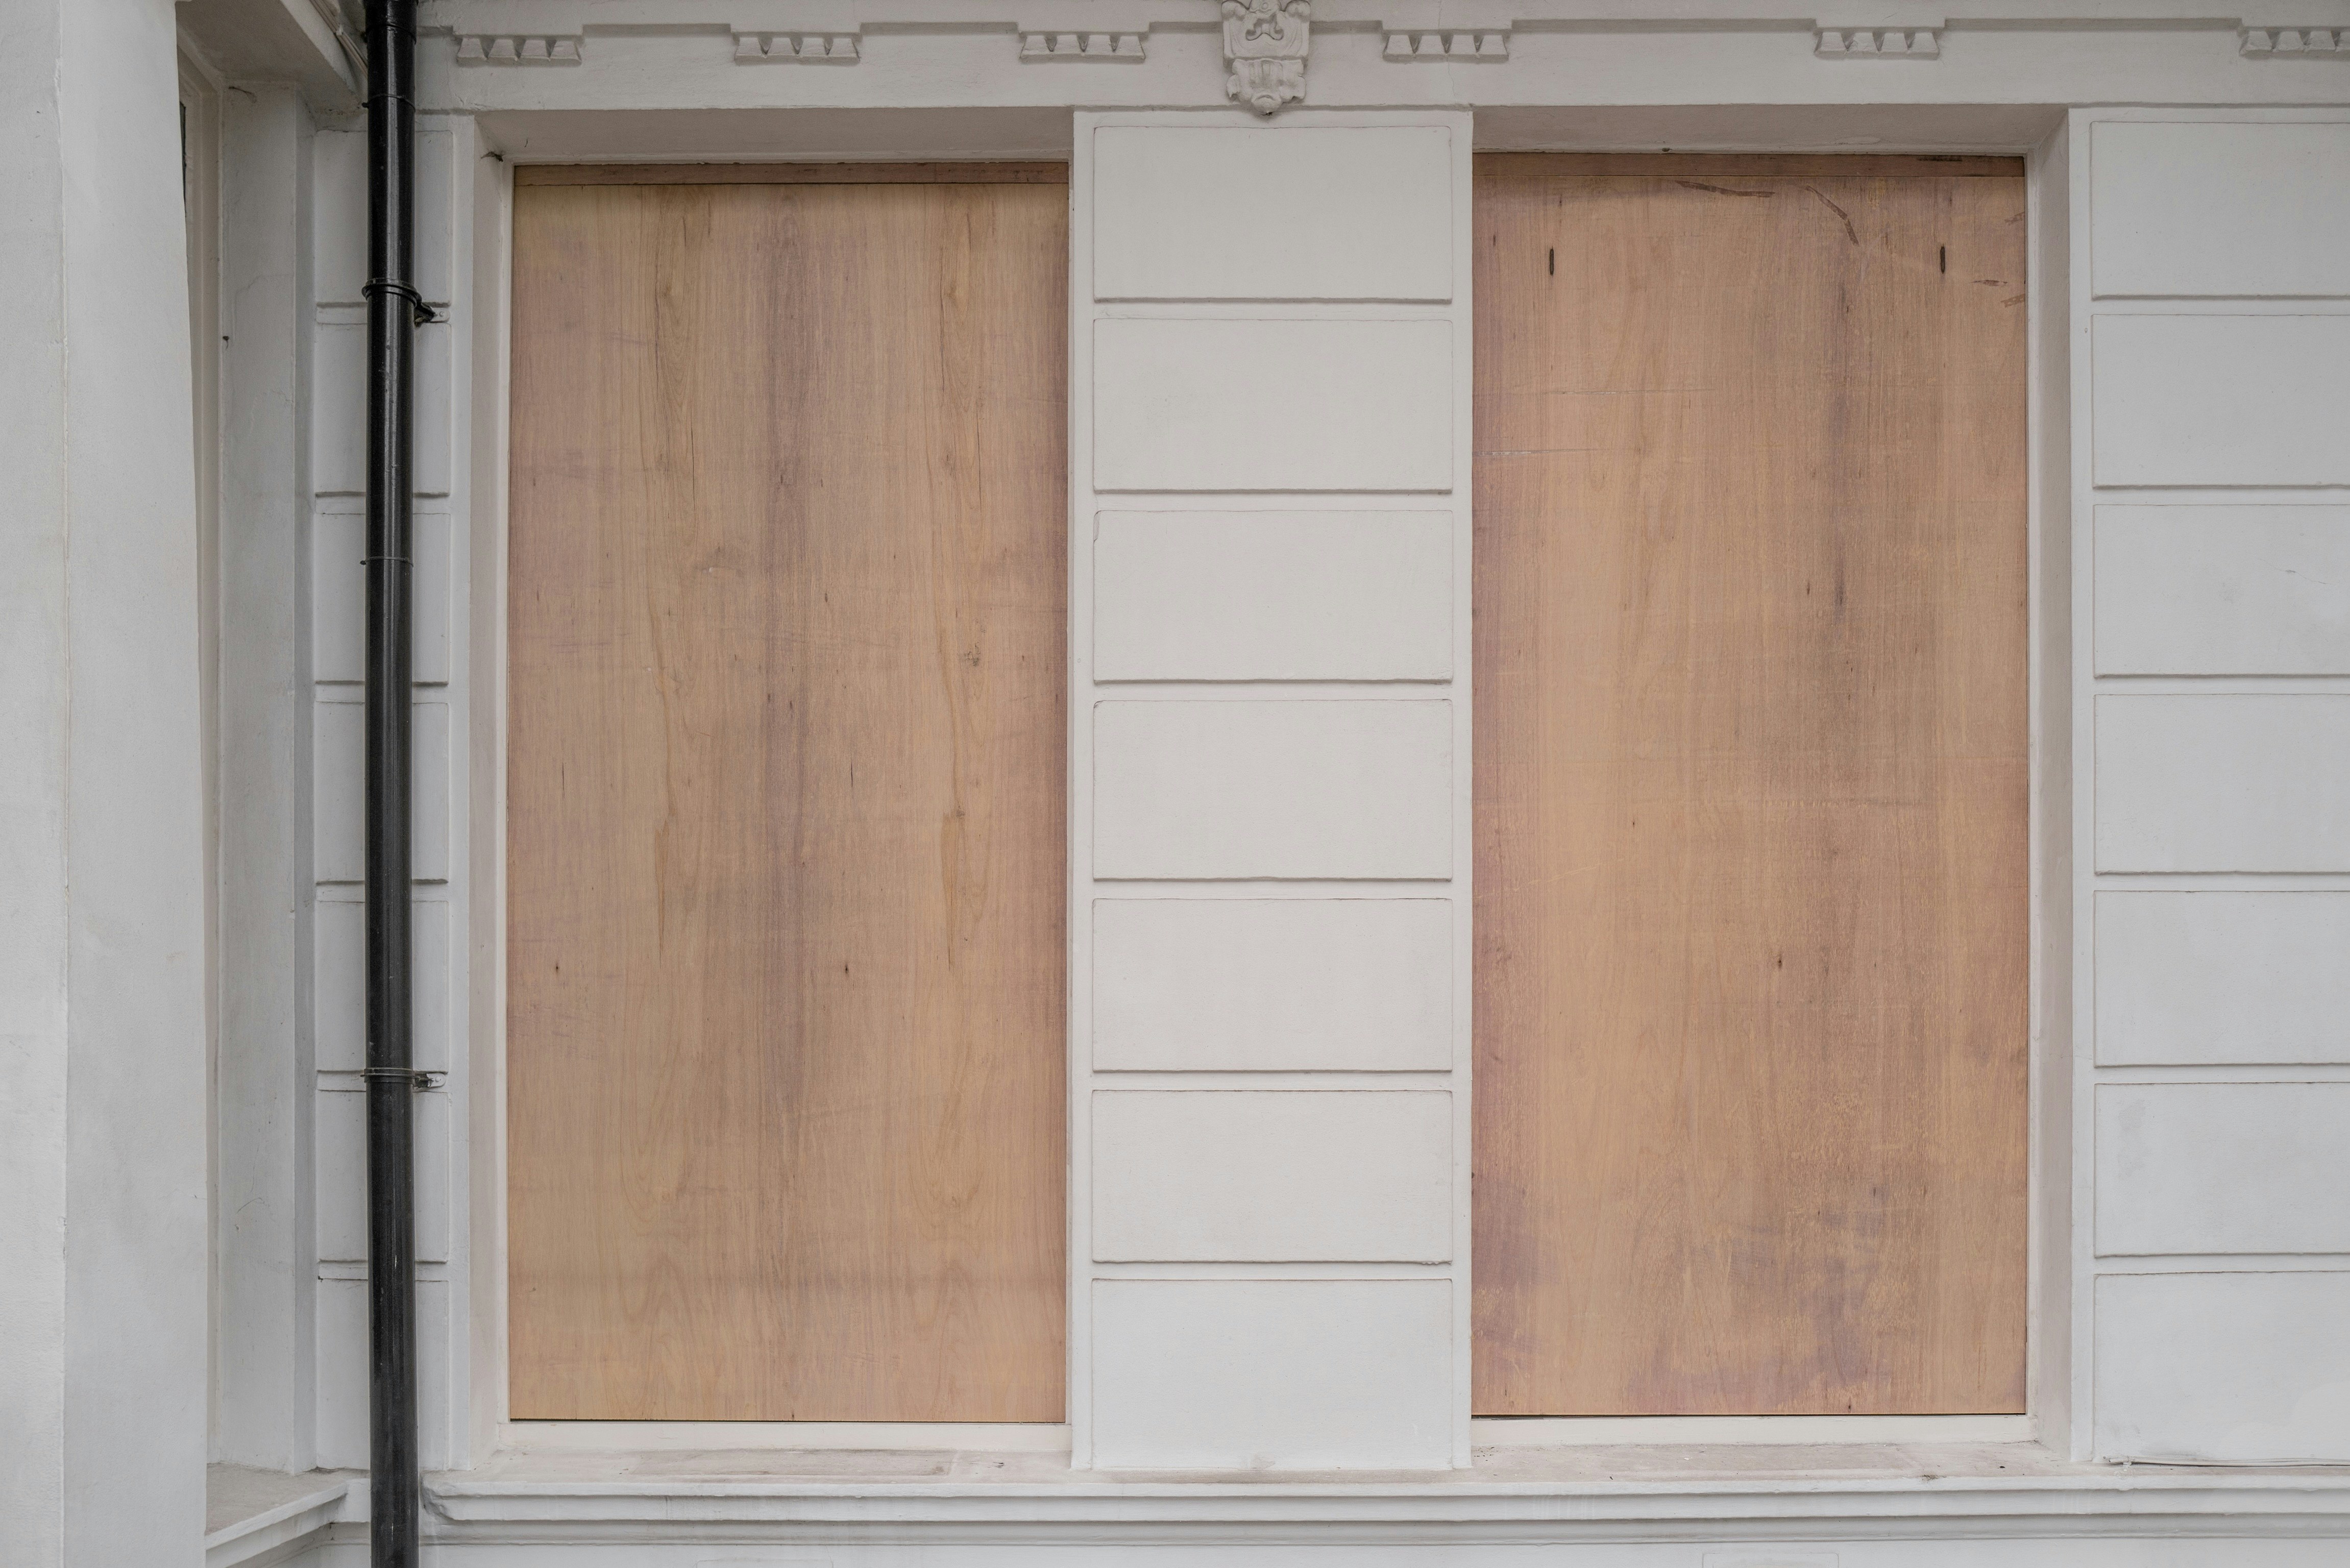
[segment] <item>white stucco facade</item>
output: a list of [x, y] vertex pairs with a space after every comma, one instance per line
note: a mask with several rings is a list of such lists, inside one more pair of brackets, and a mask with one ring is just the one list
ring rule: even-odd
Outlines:
[[[417, 931], [419, 1233], [428, 1561], [456, 1568], [1175, 1564], [1767, 1568], [2335, 1563], [2350, 1553], [2350, 5], [2215, 17], [2181, 0], [1878, 3], [1814, 17], [1762, 0], [1316, 1], [1302, 99], [1267, 115], [1231, 103], [1217, 8], [1181, 0], [432, 0], [421, 45], [419, 285], [442, 318], [418, 334]], [[504, 1407], [502, 1029], [506, 222], [525, 162], [1063, 158], [1070, 162], [1069, 1420], [1053, 1428], [513, 1424]], [[2023, 1417], [1483, 1422], [1469, 1416], [1471, 154], [1531, 150], [2006, 152], [2027, 160], [2032, 270], [2033, 1210], [2029, 1409]], [[0, 1559], [29, 1564], [364, 1563], [366, 1455], [359, 793], [366, 144], [343, 19], [307, 0], [6, 0], [0, 441], [14, 482], [1, 777], [0, 1136]], [[174, 79], [182, 48], [217, 124], [217, 372], [192, 400]], [[200, 481], [217, 516], [217, 549], [200, 552]], [[206, 858], [204, 732], [219, 805]]]

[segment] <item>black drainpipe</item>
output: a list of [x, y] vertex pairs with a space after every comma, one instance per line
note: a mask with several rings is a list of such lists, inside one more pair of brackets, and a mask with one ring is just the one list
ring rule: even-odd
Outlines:
[[367, 0], [369, 231], [368, 432], [365, 817], [367, 1176], [369, 1216], [370, 1545], [372, 1568], [417, 1568], [421, 1492], [416, 1364], [412, 1096], [421, 1085], [411, 1052], [411, 389], [414, 327], [428, 314], [413, 285], [415, 0]]

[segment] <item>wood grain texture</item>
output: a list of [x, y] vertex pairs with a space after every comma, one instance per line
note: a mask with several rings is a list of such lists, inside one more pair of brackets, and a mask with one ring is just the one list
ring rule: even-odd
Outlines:
[[1581, 158], [1544, 177], [1481, 178], [1476, 200], [1476, 1113], [1474, 1409], [1494, 1415], [1995, 1413], [2022, 1410], [2027, 1224], [2027, 807], [2024, 187], [2020, 177], [1837, 177], [1778, 168], [1603, 173]]
[[1752, 154], [1496, 152], [1477, 154], [1475, 170], [1479, 178], [1555, 180], [1565, 175], [1704, 177], [1720, 173], [1740, 179], [1936, 177], [2022, 180], [2024, 161], [2016, 157], [1957, 154]]
[[622, 185], [894, 183], [1033, 183], [1066, 185], [1068, 164], [1056, 161], [863, 161], [854, 162], [646, 164], [529, 164], [515, 168], [513, 182], [518, 186], [619, 184]]
[[510, 641], [508, 1067], [512, 1411], [515, 1417], [1051, 1421], [1063, 1418], [1065, 1284], [1066, 192], [1046, 185], [525, 186], [515, 194]]

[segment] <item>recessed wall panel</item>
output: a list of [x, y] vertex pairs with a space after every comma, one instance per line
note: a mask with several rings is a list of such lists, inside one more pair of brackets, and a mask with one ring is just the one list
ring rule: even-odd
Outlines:
[[2350, 1083], [2191, 1084], [2104, 1085], [2096, 1092], [2096, 1247], [2100, 1255], [2350, 1252]]
[[1093, 907], [1093, 1064], [1097, 1071], [1448, 1070], [1453, 1064], [1452, 903], [1443, 899], [1243, 899], [1220, 898], [1097, 899]]
[[1097, 1281], [1093, 1287], [1092, 1430], [1096, 1465], [1116, 1469], [1322, 1469], [1442, 1468], [1451, 1461], [1452, 1283], [1446, 1280], [1118, 1280]]
[[2315, 872], [2350, 870], [2350, 695], [2106, 695], [2095, 699], [2096, 868], [2105, 872]]
[[2096, 1281], [2093, 1407], [2096, 1456], [2102, 1459], [2182, 1459], [2255, 1464], [2350, 1461], [2350, 1274], [2334, 1271], [2107, 1275]]
[[[314, 512], [312, 536], [312, 678], [319, 682], [357, 684], [364, 679], [366, 520], [361, 511]], [[419, 685], [445, 684], [450, 680], [451, 519], [447, 511], [419, 508], [413, 512], [413, 680]]]
[[1095, 678], [1099, 680], [1445, 680], [1452, 673], [1453, 516], [1428, 512], [1103, 512], [1097, 520], [1095, 549]]
[[[365, 1066], [365, 906], [356, 898], [318, 900], [314, 910], [313, 940], [317, 968], [314, 1003], [316, 1069], [321, 1072], [358, 1072]], [[450, 1066], [450, 905], [443, 898], [419, 898], [411, 903], [411, 952], [413, 970], [412, 1058], [417, 1070], [445, 1073]]]
[[1451, 871], [1451, 716], [1446, 701], [1102, 701], [1095, 713], [1094, 873], [1103, 878], [1441, 878]]
[[1107, 1091], [1093, 1096], [1093, 1256], [1103, 1262], [1446, 1262], [1451, 1255], [1451, 1096], [1444, 1091]]
[[1092, 404], [1095, 486], [1107, 492], [1438, 492], [1453, 483], [1451, 323], [1441, 319], [1213, 319], [1109, 318], [1096, 322]]
[[2350, 483], [2350, 441], [2344, 434], [2350, 410], [2350, 315], [2099, 315], [2092, 327], [2094, 483], [2103, 486], [2323, 486]]
[[2254, 296], [2350, 295], [2350, 123], [2137, 122], [2098, 123], [2092, 130], [2092, 257], [2094, 287], [2098, 296]]
[[1205, 299], [1444, 301], [1451, 296], [1451, 144], [1444, 127], [1293, 127], [1270, 135], [1265, 126], [1172, 128], [1128, 126], [1095, 130], [1094, 271], [1096, 298], [1106, 300]]
[[2100, 1065], [2157, 1064], [2350, 1063], [2350, 891], [2104, 890], [2095, 895], [2095, 1054]]
[[2106, 675], [2310, 675], [2350, 672], [2350, 506], [2107, 506], [2095, 508], [2095, 609], [2097, 672]]

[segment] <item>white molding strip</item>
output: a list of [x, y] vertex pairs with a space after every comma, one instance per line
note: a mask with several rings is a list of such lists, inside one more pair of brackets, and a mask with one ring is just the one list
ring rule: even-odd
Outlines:
[[1475, 1447], [1503, 1449], [1609, 1445], [1745, 1445], [2017, 1443], [2033, 1441], [2037, 1436], [2032, 1417], [2021, 1415], [1970, 1416], [1815, 1416], [1775, 1417], [1478, 1417], [1471, 1421], [1471, 1440]]
[[1066, 1424], [828, 1422], [816, 1421], [508, 1421], [500, 1427], [499, 1448], [506, 1452], [583, 1454], [702, 1451], [785, 1450], [941, 1451], [1066, 1454], [1070, 1447], [1069, 1428]]

